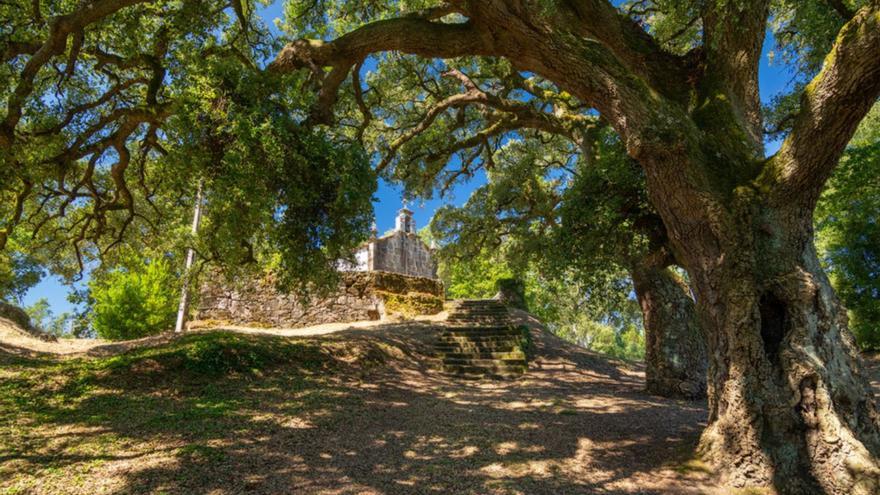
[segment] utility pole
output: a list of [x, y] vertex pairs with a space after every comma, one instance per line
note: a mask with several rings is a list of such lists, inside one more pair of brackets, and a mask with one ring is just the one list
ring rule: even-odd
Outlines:
[[[182, 332], [186, 318], [189, 302], [189, 284], [191, 277], [191, 271], [195, 255], [195, 251], [191, 246], [187, 251], [184, 274], [183, 278], [182, 289], [175, 328], [176, 333]], [[197, 235], [201, 216], [203, 185], [203, 181], [200, 179], [197, 186], [197, 190], [195, 202], [193, 219], [191, 231], [194, 237]]]

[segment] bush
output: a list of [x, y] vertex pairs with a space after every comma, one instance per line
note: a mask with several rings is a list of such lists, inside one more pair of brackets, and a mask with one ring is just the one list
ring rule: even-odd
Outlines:
[[116, 270], [91, 281], [89, 287], [93, 301], [92, 310], [92, 325], [98, 336], [112, 340], [124, 340], [138, 338], [159, 333], [170, 328], [175, 322], [179, 287], [175, 276], [166, 260], [158, 259], [131, 270]]

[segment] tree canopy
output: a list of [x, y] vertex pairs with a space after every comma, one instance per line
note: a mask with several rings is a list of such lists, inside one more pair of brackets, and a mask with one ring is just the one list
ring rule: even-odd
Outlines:
[[[236, 2], [237, 8], [208, 2], [108, 1], [83, 4], [12, 2], [0, 5], [0, 17], [11, 20], [0, 32], [3, 60], [0, 95], [6, 106], [0, 130], [0, 176], [2, 180], [0, 247], [12, 253], [22, 242], [55, 272], [71, 278], [112, 255], [113, 248], [124, 243], [180, 253], [185, 245], [197, 248], [201, 259], [234, 268], [256, 258], [282, 252], [278, 266], [287, 285], [332, 279], [336, 261], [367, 236], [375, 180], [364, 152], [325, 131], [317, 132], [302, 121], [312, 99], [307, 76], [268, 74], [259, 67], [279, 46], [255, 12], [256, 4]], [[198, 179], [205, 182], [207, 201], [204, 235], [192, 240], [186, 227]], [[4, 261], [6, 272], [22, 272], [22, 259]], [[26, 286], [27, 277], [9, 275], [10, 285]]]

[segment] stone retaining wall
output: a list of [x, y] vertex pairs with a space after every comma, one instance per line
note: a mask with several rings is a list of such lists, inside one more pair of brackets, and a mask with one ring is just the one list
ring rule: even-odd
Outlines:
[[[239, 282], [232, 287], [210, 280], [201, 286], [197, 320], [213, 320], [240, 325], [280, 327], [300, 327], [328, 323], [384, 319], [387, 315], [385, 302], [392, 296], [401, 296], [405, 299], [418, 295], [420, 300], [434, 297], [438, 303], [431, 305], [421, 305], [418, 311], [426, 315], [442, 311], [443, 287], [439, 280], [385, 272], [345, 272], [336, 291], [322, 298], [314, 298], [307, 304], [294, 295], [281, 293], [277, 291], [271, 278]], [[397, 312], [397, 308], [393, 304], [390, 311]]]

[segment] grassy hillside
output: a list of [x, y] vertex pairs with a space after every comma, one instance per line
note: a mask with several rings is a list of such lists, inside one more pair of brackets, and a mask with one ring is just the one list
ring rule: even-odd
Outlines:
[[[21, 358], [0, 352], [0, 494], [35, 493], [85, 493], [93, 488], [79, 490], [77, 485], [108, 461], [132, 456], [133, 462], [147, 462], [156, 449], [175, 457], [192, 479], [166, 483], [175, 486], [205, 487], [211, 484], [207, 477], [226, 456], [223, 446], [229, 435], [258, 437], [272, 425], [295, 419], [321, 424], [340, 420], [336, 414], [351, 406], [353, 401], [335, 381], [336, 376], [356, 369], [361, 373], [385, 362], [382, 346], [340, 349], [339, 342], [297, 340], [268, 336], [247, 336], [221, 332], [189, 335], [162, 347], [136, 350], [111, 358], [60, 360], [48, 358]], [[128, 491], [115, 485], [121, 482], [135, 488], [136, 480], [108, 478], [109, 492]], [[350, 354], [346, 361], [331, 357], [331, 352], [336, 356]]]

